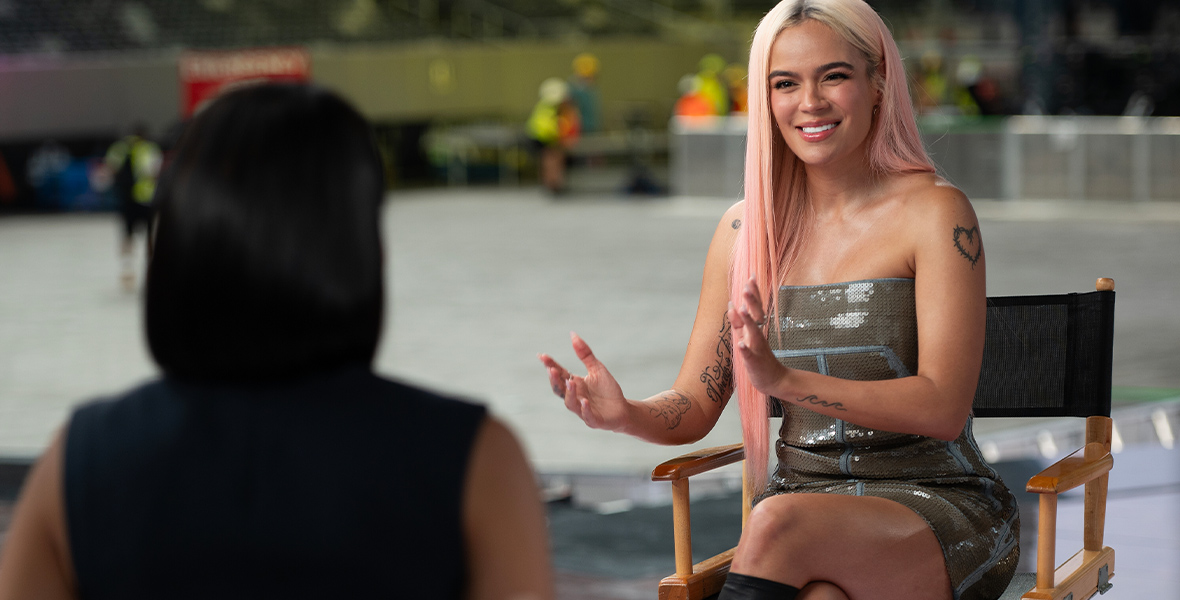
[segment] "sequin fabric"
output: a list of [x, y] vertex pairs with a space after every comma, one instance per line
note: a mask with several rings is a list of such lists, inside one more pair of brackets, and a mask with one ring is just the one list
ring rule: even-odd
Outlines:
[[[993, 599], [1001, 595], [1016, 569], [1019, 557], [1019, 515], [1015, 499], [980, 453], [974, 439], [970, 418], [956, 441], [948, 442], [928, 437], [870, 429], [854, 423], [818, 414], [800, 405], [780, 401], [785, 415], [775, 447], [779, 463], [763, 496], [784, 493], [830, 493], [881, 497], [897, 501], [921, 515], [934, 531], [942, 547], [955, 599]], [[904, 377], [916, 373], [918, 352], [913, 279], [876, 279], [818, 286], [783, 286], [779, 292], [778, 337], [772, 330], [768, 337], [777, 357], [786, 366], [854, 380], [878, 380]]]

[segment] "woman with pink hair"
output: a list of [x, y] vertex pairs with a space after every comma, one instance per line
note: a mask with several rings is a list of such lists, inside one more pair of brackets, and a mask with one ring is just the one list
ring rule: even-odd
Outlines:
[[[553, 391], [591, 427], [610, 429], [664, 444], [689, 443], [708, 434], [734, 390], [739, 392], [748, 481], [760, 493], [744, 530], [721, 598], [892, 599], [995, 599], [1009, 582], [1018, 561], [1018, 512], [1012, 495], [980, 455], [971, 430], [971, 406], [980, 371], [986, 310], [984, 257], [977, 218], [966, 196], [937, 176], [920, 142], [898, 48], [880, 17], [862, 0], [784, 0], [764, 17], [753, 38], [749, 70], [749, 114], [744, 199], [729, 210], [718, 225], [707, 257], [697, 317], [681, 370], [672, 388], [645, 400], [629, 400], [582, 339], [572, 336], [575, 351], [589, 372], [577, 377], [543, 354]], [[768, 405], [784, 417], [775, 449], [779, 466], [766, 477]]]

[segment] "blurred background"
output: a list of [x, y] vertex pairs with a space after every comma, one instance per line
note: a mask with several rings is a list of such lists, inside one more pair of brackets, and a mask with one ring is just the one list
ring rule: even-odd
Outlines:
[[[677, 371], [695, 311], [704, 254], [717, 219], [741, 195], [747, 51], [754, 26], [774, 1], [741, 0], [0, 0], [0, 544], [20, 480], [72, 406], [155, 375], [142, 341], [137, 292], [143, 270], [143, 240], [124, 253], [118, 215], [119, 143], [138, 130], [158, 157], [135, 176], [150, 180], [191, 115], [219, 91], [261, 79], [312, 81], [342, 93], [373, 122], [391, 192], [385, 215], [391, 294], [378, 371], [485, 402], [516, 429], [528, 448], [549, 504], [555, 554], [564, 598], [653, 598], [657, 579], [673, 571], [669, 490], [647, 480], [651, 467], [685, 449], [657, 447], [585, 428], [550, 395], [536, 352], [549, 352], [573, 368], [567, 331], [578, 330], [636, 398], [667, 388]], [[1106, 531], [1122, 562], [1109, 598], [1176, 597], [1180, 582], [1180, 467], [1172, 433], [1180, 424], [1180, 212], [1180, 4], [1172, 0], [886, 0], [871, 3], [890, 25], [902, 51], [924, 140], [943, 174], [973, 199], [988, 241], [989, 295], [1088, 291], [1100, 275], [1116, 279], [1115, 421], [1121, 438]], [[1076, 444], [1080, 422], [977, 423], [979, 441], [1013, 486]], [[737, 470], [727, 470], [695, 483], [698, 558], [733, 545], [738, 533]], [[1035, 501], [1023, 498], [1025, 565], [1034, 565]], [[698, 447], [739, 440], [734, 409]], [[1063, 499], [1062, 520], [1076, 507]]]
[[[637, 191], [659, 191], [668, 187], [669, 121], [674, 112], [701, 114], [701, 106], [678, 101], [695, 93], [710, 99], [707, 115], [742, 111], [747, 42], [757, 21], [774, 2], [751, 0], [205, 0], [178, 3], [161, 0], [0, 0], [0, 210], [100, 208], [110, 201], [97, 188], [93, 166], [113, 141], [141, 123], [152, 138], [166, 145], [200, 101], [228, 83], [270, 76], [310, 79], [337, 90], [356, 103], [377, 128], [393, 187], [528, 180], [537, 176], [537, 159], [528, 152], [525, 126], [538, 101], [538, 86], [550, 77], [566, 82], [581, 121], [568, 145], [575, 159], [601, 167], [633, 167], [638, 160], [649, 161], [653, 181], [631, 181]], [[1173, 168], [1177, 138], [1151, 127], [1136, 145], [1125, 128], [1105, 120], [1008, 120], [1009, 115], [1094, 116], [1175, 116], [1180, 114], [1180, 4], [1164, 0], [925, 0], [917, 2], [887, 0], [873, 3], [893, 29], [905, 57], [925, 132], [938, 139], [948, 133], [974, 136], [971, 150], [948, 143], [934, 149], [946, 169], [986, 161], [960, 182], [973, 197], [1122, 197], [1121, 188], [1132, 187], [1138, 198], [1180, 198]], [[999, 176], [1004, 132], [1026, 136], [1024, 171]], [[574, 180], [571, 189], [591, 189], [606, 183]], [[1064, 181], [1071, 167], [1086, 177]], [[1100, 164], [1113, 173], [1085, 173]], [[1091, 141], [1090, 151], [1069, 152]]]

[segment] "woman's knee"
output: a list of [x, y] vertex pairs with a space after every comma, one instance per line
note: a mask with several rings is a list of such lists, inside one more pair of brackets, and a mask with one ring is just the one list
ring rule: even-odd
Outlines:
[[799, 496], [781, 495], [765, 499], [753, 508], [743, 532], [743, 545], [751, 546], [750, 550], [755, 551], [766, 545], [772, 545], [776, 552], [789, 552], [792, 545], [806, 546], [796, 543], [808, 539], [805, 500]]
[[749, 518], [751, 522], [760, 523], [764, 526], [780, 532], [795, 532], [816, 522], [816, 517], [826, 514], [825, 497], [817, 494], [779, 494], [765, 499], [752, 508]]
[[796, 600], [849, 600], [849, 596], [838, 586], [832, 583], [824, 581], [816, 581], [808, 584], [802, 588], [796, 598]]

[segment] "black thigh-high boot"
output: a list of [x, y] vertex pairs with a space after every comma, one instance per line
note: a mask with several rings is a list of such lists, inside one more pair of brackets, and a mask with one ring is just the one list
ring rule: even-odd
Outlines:
[[766, 579], [730, 572], [726, 580], [717, 600], [794, 600], [800, 590], [792, 586]]

